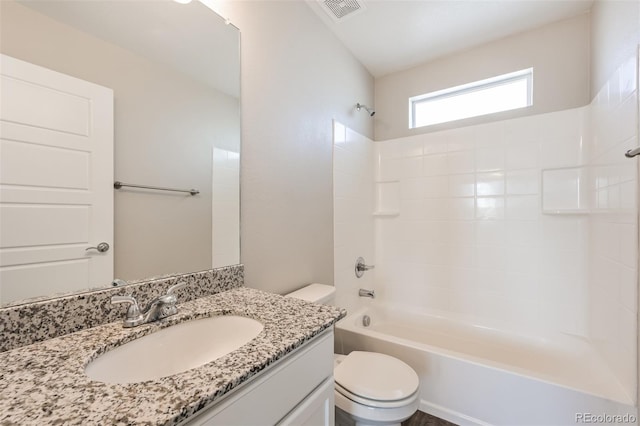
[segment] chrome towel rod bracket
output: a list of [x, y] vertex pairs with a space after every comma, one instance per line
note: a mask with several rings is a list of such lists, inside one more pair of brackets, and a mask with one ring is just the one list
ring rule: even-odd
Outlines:
[[193, 196], [194, 196], [200, 193], [198, 190], [194, 189], [184, 190], [186, 189], [178, 189], [162, 187], [159, 187], [143, 185], [129, 184], [118, 181], [114, 181], [114, 189], [120, 189], [123, 187], [130, 187], [146, 189], [165, 191], [180, 192], [188, 193]]

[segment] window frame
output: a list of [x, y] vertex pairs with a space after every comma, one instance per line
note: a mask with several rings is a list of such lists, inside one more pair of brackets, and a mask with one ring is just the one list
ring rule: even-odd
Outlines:
[[[462, 120], [470, 118], [479, 117], [529, 107], [533, 105], [533, 67], [469, 83], [424, 94], [415, 96], [409, 98], [409, 129], [413, 129], [425, 127]], [[418, 126], [416, 126], [416, 105], [425, 102], [435, 101], [448, 98], [464, 95], [475, 92], [489, 89], [521, 80], [525, 80], [527, 87], [527, 104], [522, 107], [508, 109], [500, 111], [492, 112], [466, 117]]]

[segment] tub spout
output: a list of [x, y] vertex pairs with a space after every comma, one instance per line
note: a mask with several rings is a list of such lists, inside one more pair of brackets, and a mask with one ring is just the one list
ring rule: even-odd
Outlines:
[[366, 297], [375, 298], [375, 292], [374, 290], [364, 289], [359, 289], [359, 296], [362, 297]]

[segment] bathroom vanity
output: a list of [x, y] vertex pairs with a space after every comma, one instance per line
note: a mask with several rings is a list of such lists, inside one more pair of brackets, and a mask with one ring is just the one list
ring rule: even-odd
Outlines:
[[[347, 313], [343, 309], [313, 304], [244, 287], [240, 287], [180, 304], [178, 314], [159, 321], [132, 328], [123, 328], [120, 320], [0, 353], [0, 362], [3, 367], [0, 377], [0, 424], [180, 424], [197, 425], [296, 424], [333, 424], [333, 324]], [[86, 365], [107, 351], [164, 328], [188, 321], [219, 315], [231, 315], [248, 317], [260, 322], [265, 327], [256, 337], [241, 347], [202, 366], [159, 379], [133, 383], [106, 383], [90, 379], [85, 372]]]
[[259, 375], [220, 403], [214, 403], [192, 418], [187, 419], [184, 424], [189, 426], [212, 425], [301, 425], [333, 425], [334, 407], [333, 358], [333, 331], [327, 331], [280, 361], [269, 370]]

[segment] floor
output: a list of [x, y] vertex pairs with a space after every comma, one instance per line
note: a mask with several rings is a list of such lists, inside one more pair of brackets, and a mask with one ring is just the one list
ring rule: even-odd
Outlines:
[[[402, 426], [456, 426], [455, 424], [420, 411], [417, 411], [414, 415], [402, 423]], [[348, 416], [345, 412], [336, 407], [336, 426], [354, 426], [355, 422], [351, 419]]]
[[453, 423], [447, 421], [423, 412], [417, 411], [414, 415], [407, 420], [402, 422], [402, 426], [458, 426]]

